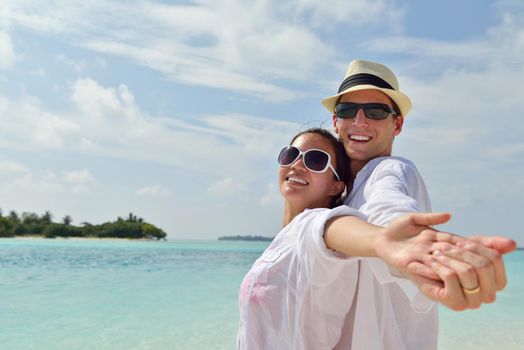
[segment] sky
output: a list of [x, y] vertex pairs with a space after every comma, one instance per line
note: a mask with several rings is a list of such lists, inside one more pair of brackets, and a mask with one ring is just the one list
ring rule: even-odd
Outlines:
[[522, 1], [446, 0], [435, 2], [384, 0], [301, 0], [73, 1], [0, 0], [0, 206], [3, 211], [32, 212], [40, 214], [49, 209], [57, 223], [70, 214], [74, 224], [107, 222], [131, 212], [167, 231], [169, 239], [213, 239], [225, 235], [275, 235], [280, 228], [283, 203], [278, 191], [276, 155], [296, 132], [315, 125], [331, 128], [331, 116], [320, 104], [321, 99], [336, 92], [350, 61], [357, 58], [385, 63], [397, 74], [401, 89], [410, 96], [414, 104], [392, 153], [414, 161], [427, 184], [434, 210], [452, 212], [451, 222], [439, 228], [464, 235], [483, 234], [510, 236], [524, 247], [524, 236], [520, 223], [524, 194], [524, 7]]

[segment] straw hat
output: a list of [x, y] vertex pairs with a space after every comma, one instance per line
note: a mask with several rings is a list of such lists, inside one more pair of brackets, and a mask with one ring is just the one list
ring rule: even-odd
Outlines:
[[381, 91], [390, 97], [396, 103], [400, 110], [401, 115], [406, 116], [411, 108], [411, 102], [408, 96], [399, 91], [399, 87], [397, 79], [393, 72], [386, 66], [378, 63], [361, 60], [353, 60], [350, 64], [343, 81], [340, 86], [337, 94], [326, 98], [321, 101], [322, 105], [332, 113], [334, 113], [334, 109], [337, 101], [343, 94], [353, 91], [372, 89]]

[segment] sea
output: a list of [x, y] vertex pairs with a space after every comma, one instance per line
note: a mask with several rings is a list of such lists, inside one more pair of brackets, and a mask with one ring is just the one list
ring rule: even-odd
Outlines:
[[[0, 240], [0, 349], [4, 350], [111, 350], [153, 349], [158, 350], [235, 349], [238, 320], [237, 296], [240, 283], [252, 264], [266, 247], [269, 242], [212, 241], [145, 241], [69, 239], [9, 238]], [[524, 349], [524, 251], [520, 250], [505, 257], [509, 282], [507, 288], [498, 294], [496, 303], [482, 306], [479, 310], [456, 312], [441, 307], [441, 323], [439, 337], [439, 350], [463, 349]]]

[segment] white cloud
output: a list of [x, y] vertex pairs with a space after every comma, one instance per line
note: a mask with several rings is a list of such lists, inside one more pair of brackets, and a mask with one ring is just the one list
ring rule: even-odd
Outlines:
[[5, 69], [10, 67], [14, 65], [16, 58], [15, 52], [12, 44], [11, 39], [8, 33], [4, 31], [0, 31], [0, 69]]
[[11, 173], [15, 173], [19, 174], [28, 172], [28, 168], [24, 165], [16, 162], [6, 161], [0, 161], [0, 173], [7, 173], [5, 172]]
[[[380, 52], [408, 52], [420, 56], [424, 56], [432, 58], [436, 61], [440, 60], [444, 58], [448, 59], [461, 60], [468, 59], [470, 62], [475, 61], [493, 52], [492, 48], [487, 47], [480, 41], [467, 41], [451, 42], [447, 41], [423, 38], [419, 38], [407, 36], [386, 36], [381, 38], [362, 43], [361, 46], [369, 50]], [[450, 64], [449, 60], [446, 64]]]
[[78, 152], [107, 157], [114, 157], [173, 165], [186, 169], [205, 173], [222, 174], [229, 172], [244, 172], [247, 178], [254, 173], [261, 160], [272, 156], [298, 127], [295, 123], [243, 115], [214, 115], [198, 118], [190, 123], [173, 118], [153, 117], [144, 112], [136, 102], [134, 96], [127, 86], [122, 84], [117, 87], [104, 87], [91, 79], [79, 79], [72, 84], [71, 91], [72, 110], [59, 113], [48, 113], [36, 98], [26, 97], [19, 101], [12, 101], [0, 95], [0, 146], [13, 149], [36, 150], [42, 151], [51, 150], [74, 154]]
[[25, 165], [20, 163], [7, 161], [0, 161], [0, 177], [1, 175], [0, 190], [5, 193], [15, 194], [22, 197], [26, 194], [38, 193], [43, 194], [81, 194], [90, 193], [98, 183], [90, 172], [86, 169], [80, 170], [62, 171], [60, 176], [54, 171], [50, 169], [46, 169], [42, 171], [31, 169]]
[[96, 182], [92, 174], [86, 169], [82, 169], [84, 170], [72, 171], [67, 171], [63, 172], [65, 180], [71, 183], [80, 184], [78, 183], [87, 184], [92, 184]]
[[461, 154], [476, 154], [481, 158], [494, 162], [501, 161], [500, 157], [494, 157], [494, 149], [504, 152], [498, 156], [518, 153], [521, 148], [521, 135], [524, 129], [519, 111], [524, 109], [524, 102], [520, 96], [524, 96], [524, 87], [512, 83], [509, 89], [507, 83], [524, 80], [524, 67], [508, 67], [488, 64], [481, 70], [465, 67], [460, 70], [450, 70], [431, 80], [412, 79], [408, 81], [408, 89], [414, 102], [413, 112], [407, 117], [410, 126], [406, 128], [401, 136], [441, 151], [453, 152], [454, 156], [449, 161], [457, 160], [462, 161]]
[[274, 4], [263, 1], [246, 3], [242, 1], [197, 1], [190, 5], [170, 5], [147, 1], [138, 2], [133, 4], [101, 1], [94, 1], [80, 5], [54, 1], [45, 4], [29, 1], [11, 2], [7, 5], [10, 9], [9, 13], [3, 15], [15, 25], [50, 34], [62, 36], [71, 41], [99, 52], [118, 55], [159, 71], [174, 80], [189, 84], [220, 88], [251, 95], [271, 101], [284, 101], [295, 98], [297, 93], [272, 82], [276, 79], [304, 80], [310, 77], [320, 63], [326, 62], [334, 52], [307, 27], [281, 20], [276, 16]]
[[407, 54], [415, 58], [404, 62], [406, 70], [415, 68], [436, 71], [467, 68], [483, 71], [483, 69], [501, 67], [509, 70], [518, 69], [522, 64], [522, 53], [524, 49], [524, 17], [520, 15], [523, 11], [521, 3], [520, 10], [516, 11], [500, 4], [498, 15], [500, 22], [488, 29], [484, 35], [470, 40], [456, 40], [448, 41], [402, 35], [390, 36], [386, 35], [375, 40], [370, 40], [362, 43], [361, 47], [371, 51], [385, 53], [398, 53]]
[[137, 190], [136, 193], [138, 196], [151, 197], [170, 197], [171, 195], [171, 191], [159, 185], [148, 185]]
[[302, 12], [312, 11], [315, 24], [319, 26], [329, 26], [335, 23], [342, 24], [346, 26], [356, 27], [364, 25], [377, 25], [377, 19], [380, 19], [379, 24], [390, 30], [399, 31], [402, 29], [401, 25], [404, 15], [404, 10], [396, 5], [395, 1], [381, 0], [354, 0], [350, 1], [330, 0], [319, 1], [311, 0], [300, 0], [296, 1], [288, 1], [288, 9], [293, 7]]
[[107, 68], [108, 65], [106, 60], [100, 57], [97, 57], [95, 61], [99, 67], [104, 69]]
[[48, 194], [58, 194], [67, 191], [67, 189], [63, 182], [61, 182], [53, 171], [47, 169], [41, 174], [30, 172], [25, 173], [21, 176], [14, 177], [7, 181], [2, 183], [2, 190], [8, 192], [15, 192], [19, 194], [25, 193], [27, 192], [32, 193], [34, 192]]
[[81, 170], [71, 171], [63, 171], [63, 178], [72, 188], [72, 192], [76, 194], [85, 194], [90, 193], [95, 186], [96, 186], [97, 182], [92, 174], [86, 169]]
[[497, 146], [494, 146], [487, 150], [487, 155], [491, 158], [497, 159], [500, 161], [515, 161], [520, 162], [524, 157], [524, 143], [516, 143], [514, 144], [505, 144]]
[[[273, 1], [259, 0], [247, 2], [240, 0], [214, 1], [196, 0], [184, 5], [177, 5], [148, 1], [125, 3], [95, 0], [80, 5], [56, 0], [44, 3], [32, 1], [6, 1], [8, 10], [2, 17], [16, 25], [50, 35], [62, 37], [79, 45], [101, 53], [120, 56], [161, 72], [171, 79], [187, 84], [230, 90], [270, 101], [288, 101], [306, 94], [304, 89], [291, 89], [284, 87], [284, 82], [319, 81], [327, 66], [331, 66], [337, 51], [321, 36], [325, 28], [331, 28], [333, 24], [350, 24], [353, 28], [373, 24], [388, 32], [398, 32], [404, 11], [391, 0], [364, 0], [346, 1], [330, 0], [326, 3], [310, 0], [288, 1]], [[74, 66], [80, 72], [85, 64], [65, 60], [66, 64]], [[316, 25], [315, 31], [310, 25]]]
[[52, 115], [46, 113], [43, 118], [40, 118], [35, 126], [38, 131], [35, 135], [35, 139], [40, 143], [45, 145], [49, 148], [53, 148], [58, 149], [63, 148], [68, 145], [76, 143], [77, 138], [80, 134], [80, 127], [78, 124], [63, 117]]
[[283, 201], [283, 199], [279, 192], [278, 186], [274, 183], [271, 183], [267, 185], [266, 193], [260, 198], [259, 203], [260, 205], [264, 207], [268, 206], [272, 206], [276, 204], [281, 204]]
[[207, 191], [211, 195], [219, 197], [228, 196], [232, 196], [237, 195], [242, 192], [246, 190], [246, 185], [243, 183], [230, 177], [226, 177], [218, 181], [211, 183]]
[[292, 134], [298, 131], [298, 124], [282, 120], [275, 120], [264, 118], [258, 118], [242, 115], [229, 115], [227, 116], [207, 116], [202, 118], [211, 127], [215, 128], [222, 135], [230, 138], [243, 147], [244, 151], [251, 156], [266, 155], [271, 155], [275, 153], [277, 148], [286, 143]]
[[[76, 73], [80, 73], [86, 68], [87, 64], [88, 63], [84, 60], [76, 60], [78, 61], [73, 60], [62, 54], [55, 55], [55, 59], [60, 62], [61, 65], [65, 65], [71, 67]], [[98, 64], [98, 59], [97, 62]]]
[[[77, 107], [83, 116], [87, 116], [91, 119], [89, 123], [92, 128], [101, 128], [105, 130], [107, 136], [115, 137], [117, 139], [123, 136], [121, 127], [140, 126], [142, 119], [148, 115], [141, 116], [142, 113], [136, 104], [133, 96], [128, 89], [126, 85], [122, 84], [115, 88], [104, 88], [92, 79], [79, 79], [73, 85], [71, 99], [75, 102]], [[125, 130], [126, 132], [132, 130]]]

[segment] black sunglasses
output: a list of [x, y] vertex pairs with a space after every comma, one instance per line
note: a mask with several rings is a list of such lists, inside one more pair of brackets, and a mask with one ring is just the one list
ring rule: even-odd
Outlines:
[[278, 160], [279, 165], [285, 167], [290, 166], [298, 160], [303, 155], [303, 165], [309, 170], [316, 173], [322, 173], [330, 169], [331, 169], [340, 182], [340, 178], [332, 164], [330, 154], [324, 151], [317, 149], [311, 149], [303, 152], [295, 146], [290, 145], [283, 148], [279, 153]]
[[362, 109], [366, 117], [370, 119], [377, 120], [382, 120], [387, 118], [390, 114], [393, 116], [398, 116], [399, 114], [393, 108], [386, 104], [380, 103], [366, 103], [362, 104], [350, 102], [344, 102], [338, 103], [335, 107], [335, 113], [337, 118], [346, 119], [350, 119], [355, 118], [359, 110]]

